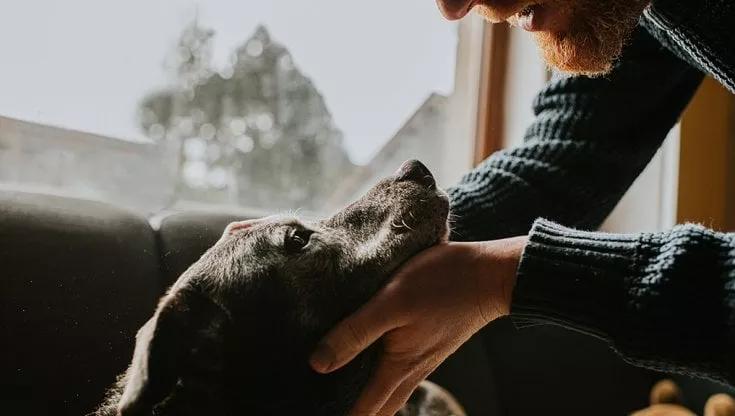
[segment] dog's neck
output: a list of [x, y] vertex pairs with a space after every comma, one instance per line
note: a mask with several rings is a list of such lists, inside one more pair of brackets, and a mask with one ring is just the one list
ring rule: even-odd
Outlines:
[[[232, 415], [286, 416], [305, 414], [316, 416], [337, 416], [346, 414], [365, 385], [377, 358], [377, 346], [370, 348], [342, 369], [327, 375], [317, 373], [309, 367], [308, 358], [320, 339], [335, 322], [322, 323], [319, 328], [305, 326], [295, 313], [293, 299], [282, 298], [278, 292], [262, 293], [257, 296], [245, 296], [228, 304], [238, 306], [227, 311], [226, 316], [238, 316], [237, 320], [224, 326], [218, 342], [210, 343], [208, 348], [193, 348], [179, 367], [178, 381], [170, 394], [153, 409], [156, 416], [182, 416], [207, 414]], [[125, 387], [124, 377], [112, 391], [107, 403], [97, 412], [97, 416], [112, 416], [117, 414], [117, 407]], [[286, 305], [280, 309], [273, 310], [273, 304]], [[269, 311], [268, 317], [263, 316], [262, 311]]]
[[[308, 357], [325, 331], [304, 328], [289, 314], [275, 312], [267, 319], [253, 315], [252, 322], [238, 322], [234, 326], [240, 328], [249, 328], [246, 332], [226, 335], [221, 361], [204, 351], [204, 357], [193, 357], [183, 370], [174, 390], [166, 400], [156, 406], [154, 414], [158, 416], [183, 416], [209, 414], [226, 416], [233, 415], [286, 416], [306, 414], [317, 416], [337, 416], [346, 414], [366, 383], [377, 357], [377, 345], [359, 356], [344, 368], [327, 375], [317, 373], [309, 367]], [[112, 392], [107, 404], [98, 411], [97, 416], [116, 416], [118, 404], [126, 383], [123, 377]]]
[[[228, 390], [232, 392], [233, 406], [239, 410], [234, 414], [254, 414], [268, 416], [284, 416], [306, 414], [317, 416], [337, 416], [346, 414], [365, 385], [377, 360], [377, 346], [371, 348], [342, 369], [327, 375], [317, 373], [308, 365], [308, 358], [322, 335], [322, 331], [314, 332], [310, 331], [303, 332], [304, 328], [297, 325], [291, 326], [285, 324], [272, 327], [280, 329], [262, 330], [263, 337], [249, 346], [260, 354], [252, 359], [238, 360], [238, 365], [228, 367]], [[240, 351], [239, 357], [248, 357]], [[263, 356], [263, 351], [269, 352]]]
[[[292, 366], [287, 374], [277, 371], [258, 379], [262, 374], [243, 375], [239, 381], [232, 375], [219, 379], [198, 376], [196, 380], [181, 379], [171, 396], [156, 407], [154, 414], [158, 416], [191, 416], [207, 414], [226, 416], [256, 415], [263, 416], [288, 416], [306, 414], [317, 416], [335, 416], [344, 415], [354, 403], [369, 377], [371, 368], [377, 357], [376, 347], [372, 347], [354, 360], [343, 369], [328, 375], [317, 374], [308, 367], [296, 372]], [[120, 379], [118, 386], [111, 391], [107, 401], [94, 416], [117, 416], [117, 404], [120, 400], [124, 387], [124, 378]]]

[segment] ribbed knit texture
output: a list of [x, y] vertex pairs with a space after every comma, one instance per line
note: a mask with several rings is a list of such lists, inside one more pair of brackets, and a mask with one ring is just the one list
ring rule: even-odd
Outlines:
[[618, 63], [607, 77], [593, 78], [556, 75], [534, 101], [535, 120], [526, 132], [524, 145], [492, 155], [449, 190], [454, 218], [452, 240], [477, 241], [527, 234], [534, 225], [519, 270], [511, 314], [518, 325], [545, 323], [564, 325], [608, 340], [624, 358], [637, 364], [668, 371], [680, 371], [735, 382], [735, 271], [735, 244], [731, 235], [719, 234], [692, 225], [681, 226], [664, 233], [621, 236], [584, 231], [596, 229], [649, 162], [702, 81], [704, 70], [735, 91], [735, 9], [729, 0], [656, 0], [646, 13]]
[[669, 372], [683, 372], [705, 376], [722, 381], [735, 382], [735, 236], [719, 233], [694, 225], [682, 225], [664, 233], [632, 235], [621, 235], [580, 231], [566, 228], [544, 220], [539, 220], [534, 224], [522, 261], [514, 295], [513, 315], [521, 321], [554, 323], [583, 331], [610, 341], [615, 348], [630, 361], [643, 366]]
[[732, 48], [735, 43], [735, 32], [732, 27], [735, 22], [735, 3], [731, 0], [654, 0], [653, 5], [646, 10], [642, 22], [664, 46], [674, 51], [682, 58], [715, 78], [731, 91], [735, 93], [735, 53]]

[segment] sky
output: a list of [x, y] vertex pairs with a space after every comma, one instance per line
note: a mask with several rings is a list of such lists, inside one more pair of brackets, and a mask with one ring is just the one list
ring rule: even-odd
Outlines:
[[135, 123], [136, 104], [145, 93], [169, 84], [170, 76], [163, 68], [164, 57], [174, 44], [181, 30], [198, 12], [201, 23], [215, 30], [215, 62], [224, 63], [232, 50], [250, 36], [258, 24], [266, 24], [274, 39], [289, 48], [297, 66], [313, 80], [325, 97], [336, 124], [344, 133], [348, 152], [355, 163], [365, 163], [400, 127], [431, 92], [451, 93], [454, 80], [456, 44], [456, 24], [445, 21], [439, 14], [434, 0], [133, 0], [0, 0], [0, 115], [131, 140], [144, 140]]

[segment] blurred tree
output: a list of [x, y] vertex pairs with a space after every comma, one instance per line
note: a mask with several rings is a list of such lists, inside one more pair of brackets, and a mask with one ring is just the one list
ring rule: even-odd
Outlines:
[[168, 59], [175, 81], [173, 87], [148, 94], [139, 104], [140, 126], [146, 135], [164, 146], [172, 157], [172, 173], [176, 179], [173, 198], [193, 198], [207, 202], [226, 202], [272, 210], [301, 207], [317, 211], [342, 178], [354, 168], [344, 149], [342, 133], [335, 126], [324, 99], [312, 82], [297, 69], [287, 48], [273, 41], [265, 27], [259, 26], [250, 38], [235, 50], [228, 65], [216, 72], [211, 61], [213, 31], [202, 28], [196, 20], [183, 30], [176, 48]]
[[197, 108], [195, 90], [201, 83], [206, 82], [213, 72], [211, 63], [214, 32], [201, 26], [197, 17], [183, 29], [175, 46], [165, 58], [164, 67], [172, 73], [173, 86], [150, 93], [142, 99], [139, 105], [139, 124], [144, 134], [160, 144], [162, 152], [169, 162], [173, 185], [168, 205], [174, 205], [189, 186], [185, 173], [189, 162], [200, 163], [200, 161], [189, 160], [186, 153], [188, 140], [194, 140], [200, 130], [203, 119], [200, 115], [201, 110]]

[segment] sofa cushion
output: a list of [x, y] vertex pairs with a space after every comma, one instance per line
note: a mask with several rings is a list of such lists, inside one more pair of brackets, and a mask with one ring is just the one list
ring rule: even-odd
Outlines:
[[227, 225], [231, 222], [256, 218], [246, 213], [205, 212], [201, 211], [183, 211], [185, 212], [164, 213], [153, 217], [150, 222], [153, 228], [157, 233], [158, 244], [161, 255], [162, 291], [166, 289], [176, 281], [178, 277], [220, 238]]
[[135, 332], [153, 312], [159, 293], [158, 275], [159, 267], [154, 234], [146, 219], [109, 205], [60, 197], [2, 190], [0, 194], [0, 261], [2, 265], [0, 299], [2, 322], [2, 361], [0, 365], [0, 406], [5, 414], [45, 415], [50, 414], [82, 415], [90, 411], [102, 400], [104, 392], [131, 360]]

